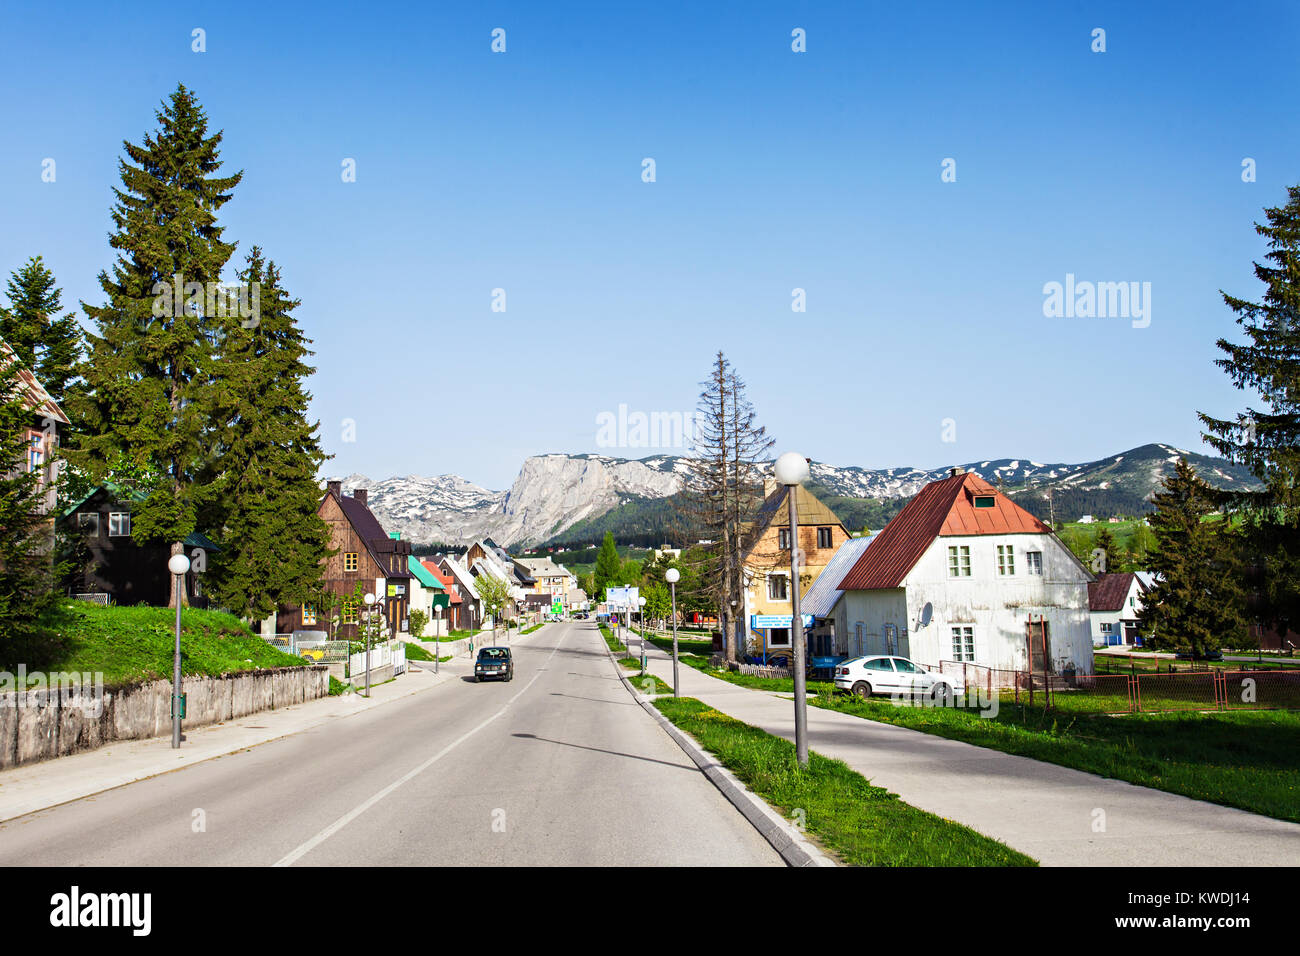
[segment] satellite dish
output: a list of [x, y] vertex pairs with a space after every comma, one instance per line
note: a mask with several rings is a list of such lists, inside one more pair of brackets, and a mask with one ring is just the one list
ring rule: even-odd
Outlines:
[[929, 625], [932, 619], [933, 611], [933, 607], [931, 602], [927, 602], [921, 610], [919, 627], [923, 628]]

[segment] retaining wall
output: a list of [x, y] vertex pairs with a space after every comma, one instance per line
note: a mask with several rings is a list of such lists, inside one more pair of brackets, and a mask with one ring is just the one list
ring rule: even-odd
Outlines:
[[[45, 690], [0, 694], [0, 769], [96, 748], [112, 742], [171, 735], [171, 680], [158, 681], [104, 689], [100, 698], [88, 687], [76, 693]], [[204, 726], [327, 696], [329, 669], [325, 664], [238, 672], [217, 677], [184, 677], [182, 689], [187, 696], [184, 728]]]

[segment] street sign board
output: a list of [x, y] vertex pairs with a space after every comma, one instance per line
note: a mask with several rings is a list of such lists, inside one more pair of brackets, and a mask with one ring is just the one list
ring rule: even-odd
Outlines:
[[[751, 627], [760, 629], [773, 628], [789, 628], [792, 624], [792, 615], [751, 615]], [[811, 614], [801, 614], [801, 622], [805, 628], [811, 628], [813, 623]]]
[[618, 586], [606, 588], [606, 603], [614, 609], [621, 611], [633, 610], [638, 609], [639, 587]]

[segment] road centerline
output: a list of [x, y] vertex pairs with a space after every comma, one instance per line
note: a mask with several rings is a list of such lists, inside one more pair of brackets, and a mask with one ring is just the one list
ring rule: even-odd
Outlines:
[[[544, 666], [539, 669], [532, 679], [499, 710], [431, 757], [370, 797], [273, 864], [274, 868], [290, 866], [334, 835], [399, 788], [412, 780], [505, 713], [545, 672]], [[545, 660], [548, 665], [568, 634], [567, 629]]]

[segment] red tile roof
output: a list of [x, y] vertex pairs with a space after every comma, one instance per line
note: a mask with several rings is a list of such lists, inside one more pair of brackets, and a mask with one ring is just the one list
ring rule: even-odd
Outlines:
[[[971, 472], [927, 484], [876, 537], [839, 584], [838, 590], [868, 590], [902, 587], [902, 581], [937, 537], [946, 536], [1029, 533], [1040, 534], [1050, 533], [1048, 526], [1012, 502], [979, 476]], [[976, 508], [973, 501], [977, 497], [994, 497], [994, 507]]]
[[454, 604], [458, 603], [462, 603], [462, 598], [452, 587], [455, 583], [453, 576], [442, 571], [435, 560], [429, 559], [421, 559], [420, 563], [444, 585], [450, 597], [450, 603]]

